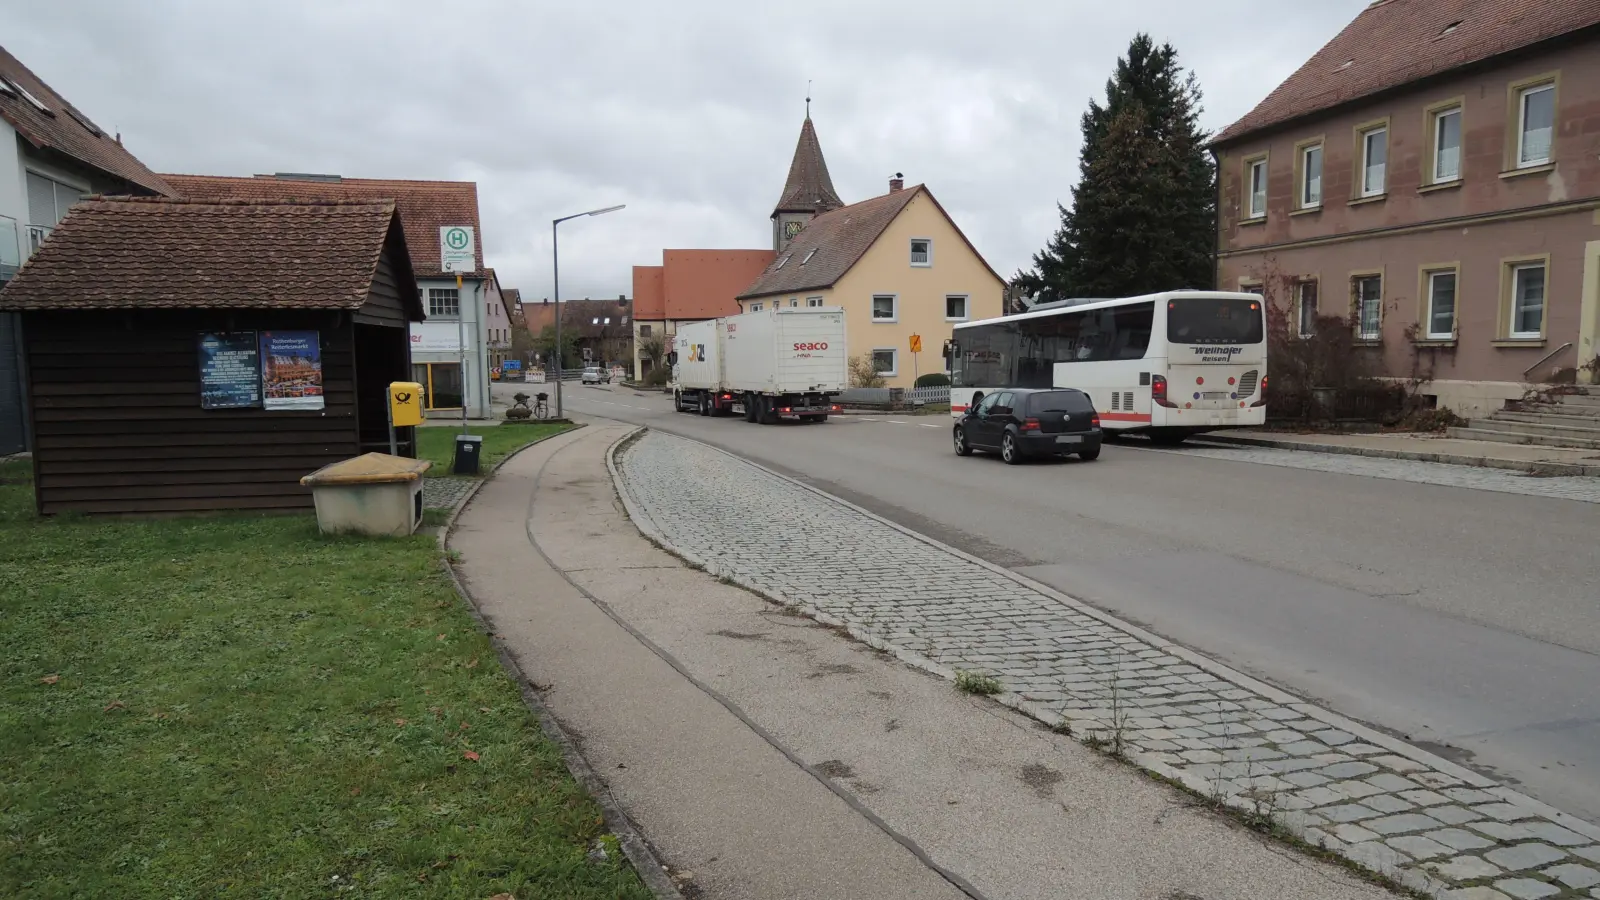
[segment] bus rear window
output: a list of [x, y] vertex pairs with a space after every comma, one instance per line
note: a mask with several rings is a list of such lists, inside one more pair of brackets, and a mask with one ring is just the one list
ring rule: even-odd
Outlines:
[[1264, 341], [1264, 316], [1259, 299], [1205, 297], [1207, 298], [1178, 298], [1169, 301], [1168, 320], [1168, 339], [1170, 343], [1191, 344], [1256, 344]]
[[1094, 411], [1094, 407], [1086, 394], [1078, 391], [1050, 391], [1032, 395], [1029, 400], [1028, 412], [1034, 415], [1051, 412], [1081, 413]]

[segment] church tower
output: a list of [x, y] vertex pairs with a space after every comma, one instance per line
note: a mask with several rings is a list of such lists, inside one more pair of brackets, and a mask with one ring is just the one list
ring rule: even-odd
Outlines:
[[809, 111], [809, 97], [807, 111], [783, 192], [772, 215], [774, 251], [783, 252], [796, 234], [815, 216], [844, 206], [832, 184]]

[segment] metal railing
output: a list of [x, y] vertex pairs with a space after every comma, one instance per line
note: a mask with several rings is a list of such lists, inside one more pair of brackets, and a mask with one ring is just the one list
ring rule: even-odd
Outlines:
[[888, 406], [897, 402], [910, 405], [945, 404], [950, 403], [950, 386], [936, 386], [909, 389], [899, 388], [865, 388], [857, 387], [849, 388], [837, 396], [840, 403], [857, 405]]
[[1530, 373], [1559, 354], [1573, 346], [1572, 342], [1567, 342], [1554, 350], [1547, 354], [1536, 363], [1524, 370], [1522, 374], [1526, 377]]

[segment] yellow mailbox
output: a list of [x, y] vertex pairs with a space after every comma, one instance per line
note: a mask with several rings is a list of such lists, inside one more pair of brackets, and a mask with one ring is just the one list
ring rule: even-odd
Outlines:
[[389, 399], [392, 424], [397, 427], [422, 425], [423, 420], [421, 403], [423, 387], [420, 383], [410, 382], [394, 382], [389, 387]]

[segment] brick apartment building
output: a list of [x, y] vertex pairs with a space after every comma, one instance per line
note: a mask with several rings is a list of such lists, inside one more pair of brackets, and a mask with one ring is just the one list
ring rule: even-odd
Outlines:
[[1597, 380], [1597, 314], [1600, 310], [1600, 0], [1378, 0], [1240, 121], [1219, 133], [1212, 146], [1219, 168], [1218, 286], [1265, 290], [1307, 334], [1314, 314], [1350, 316], [1363, 348], [1393, 377], [1430, 379], [1420, 390], [1459, 412], [1478, 416], [1523, 395], [1531, 382]]

